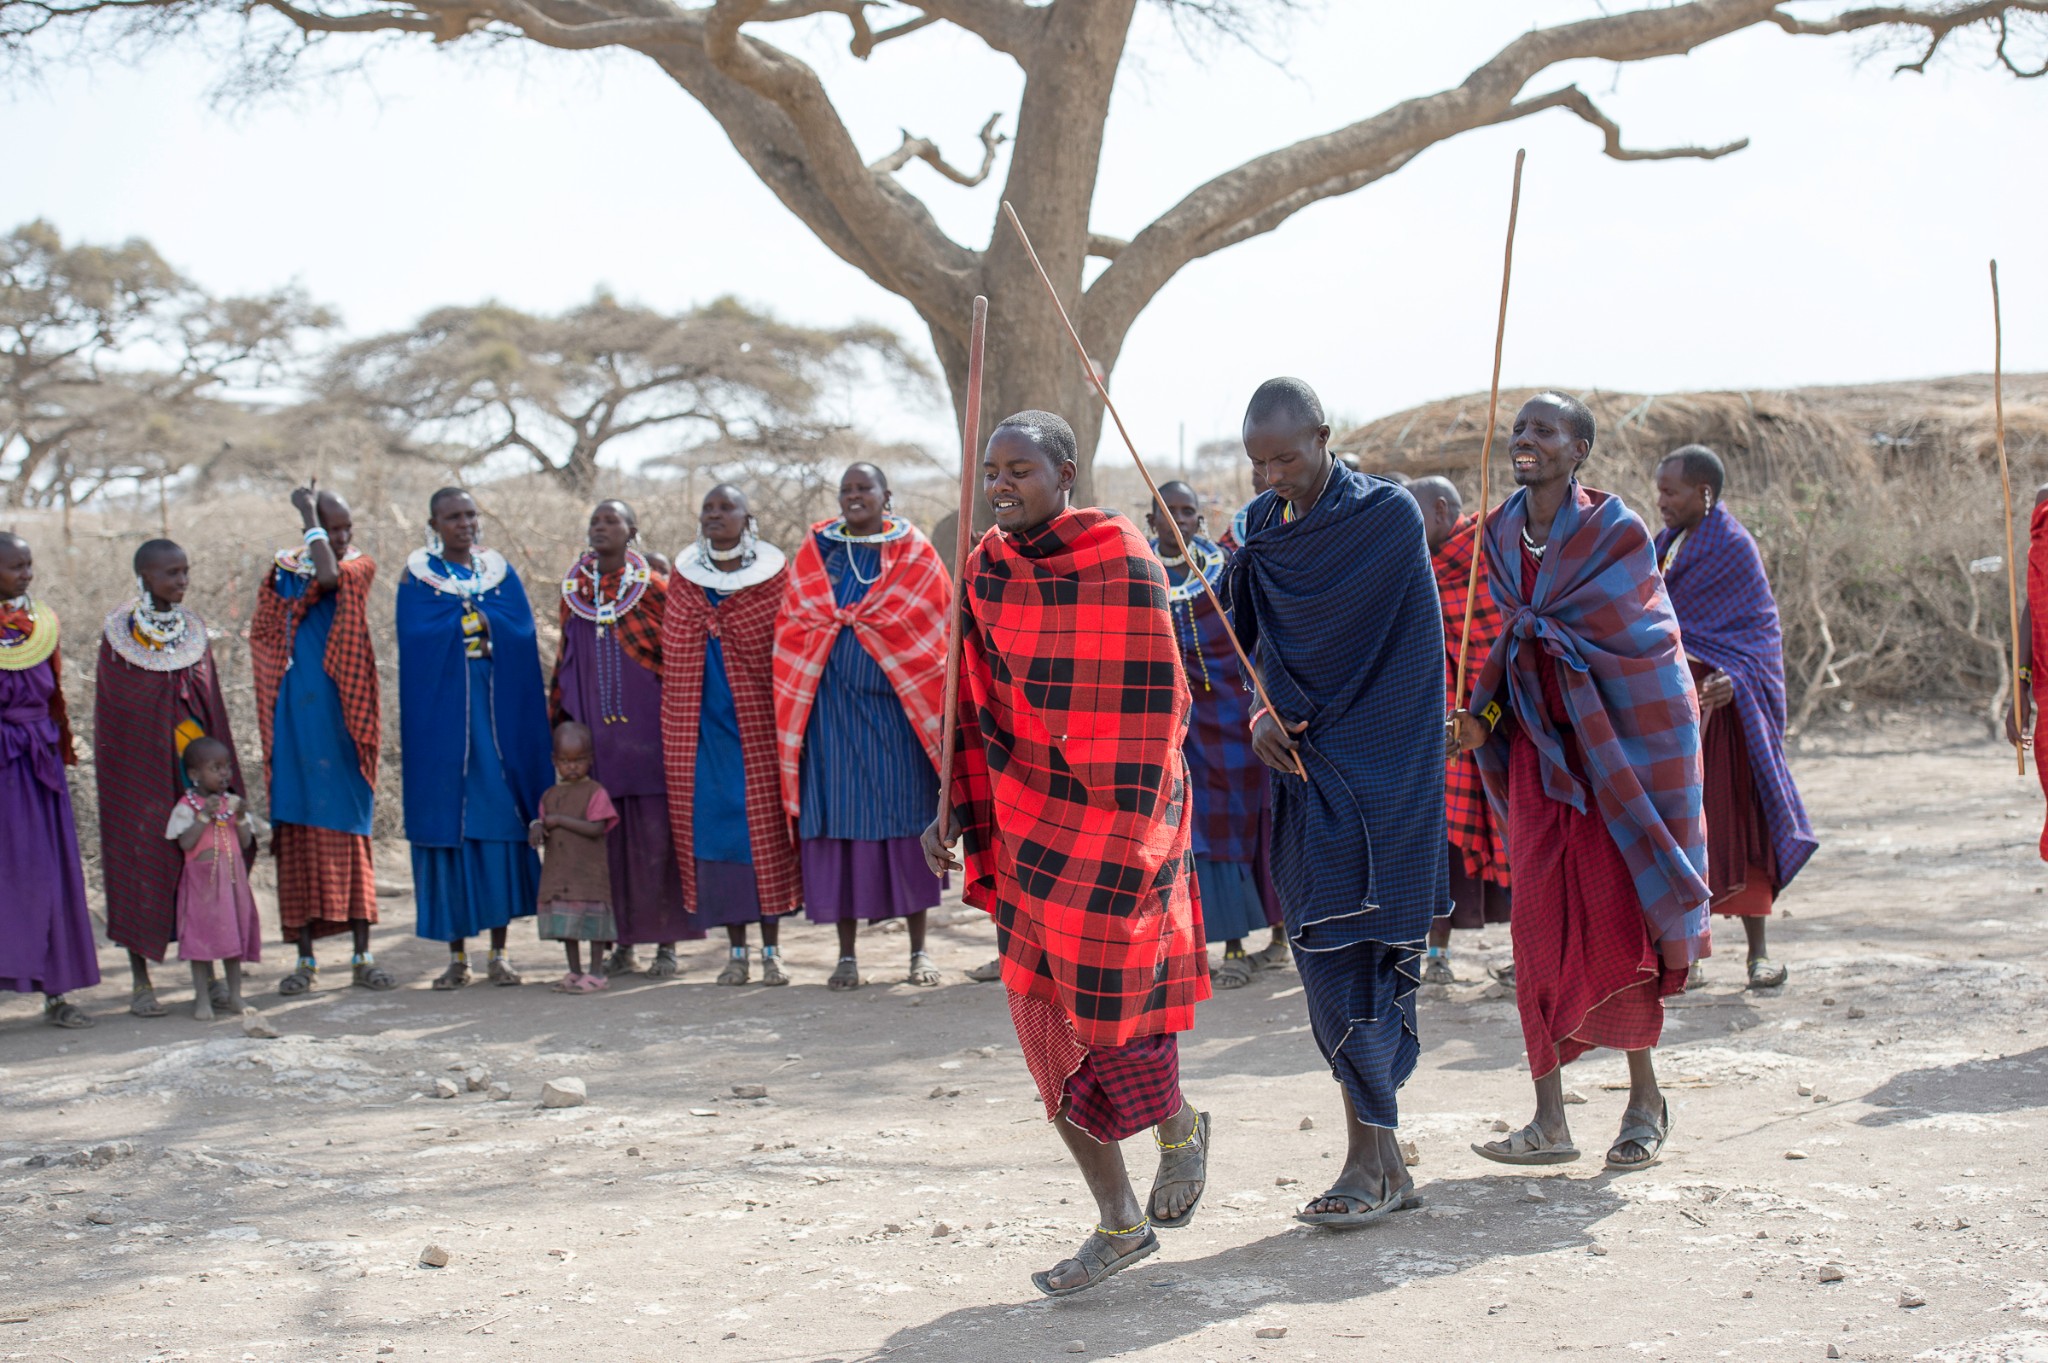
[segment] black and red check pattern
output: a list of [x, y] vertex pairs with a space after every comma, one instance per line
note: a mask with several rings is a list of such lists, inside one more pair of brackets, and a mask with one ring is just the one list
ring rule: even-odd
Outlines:
[[990, 531], [966, 564], [959, 750], [951, 796], [965, 835], [967, 901], [996, 917], [1006, 983], [1012, 991], [1058, 1004], [1072, 1019], [1080, 1045], [1093, 1049], [1190, 1028], [1196, 1002], [1209, 995], [1206, 956], [1189, 847], [1188, 785], [1182, 747], [1190, 705], [1169, 610], [1163, 569], [1138, 531], [1120, 515], [1075, 508], [1018, 537]]
[[[1460, 752], [1447, 761], [1445, 776], [1447, 831], [1450, 843], [1460, 852], [1466, 876], [1504, 887], [1511, 885], [1503, 830], [1492, 815], [1476, 757]], [[1450, 537], [1431, 555], [1444, 615], [1447, 693], [1456, 687], [1456, 665], [1465, 626], [1465, 609], [1479, 522], [1478, 512], [1463, 515]], [[1504, 621], [1489, 589], [1483, 558], [1472, 600], [1469, 653], [1470, 673], [1475, 676], [1502, 630]]]

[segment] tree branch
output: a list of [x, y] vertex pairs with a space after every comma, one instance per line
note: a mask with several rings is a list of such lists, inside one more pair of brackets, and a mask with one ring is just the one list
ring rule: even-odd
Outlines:
[[1003, 115], [998, 112], [991, 115], [978, 134], [984, 148], [984, 159], [978, 171], [970, 174], [947, 164], [937, 144], [928, 139], [914, 136], [902, 129], [902, 144], [894, 151], [869, 165], [870, 170], [883, 175], [892, 175], [913, 160], [923, 160], [952, 182], [972, 188], [986, 180], [994, 163], [998, 147], [1009, 139], [994, 130]]
[[1712, 148], [1690, 146], [1653, 150], [1635, 150], [1622, 146], [1620, 126], [1596, 106], [1575, 84], [1546, 95], [1516, 103], [1502, 122], [1509, 121], [1551, 108], [1563, 108], [1603, 131], [1605, 139], [1604, 153], [1611, 158], [1623, 161], [1650, 161], [1687, 158], [1705, 160], [1714, 160], [1746, 148], [1750, 144], [1747, 137]]
[[1830, 36], [1884, 27], [1925, 29], [1928, 42], [1918, 60], [1899, 64], [1893, 74], [1908, 72], [1922, 73], [1948, 37], [1960, 29], [1996, 22], [2000, 28], [1999, 58], [2009, 71], [2026, 78], [2044, 73], [2019, 71], [2004, 54], [2004, 30], [2009, 12], [2048, 13], [2048, 0], [1981, 0], [1947, 9], [1925, 9], [1906, 6], [1884, 6], [1851, 10], [1825, 20], [1805, 20], [1774, 8], [1768, 19], [1789, 34], [1804, 36]]
[[1110, 260], [1116, 259], [1130, 244], [1127, 240], [1113, 236], [1092, 231], [1088, 234], [1087, 255]]

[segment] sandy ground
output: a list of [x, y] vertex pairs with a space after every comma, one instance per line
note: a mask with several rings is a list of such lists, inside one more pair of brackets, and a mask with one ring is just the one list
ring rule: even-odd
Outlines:
[[[0, 1006], [0, 1360], [653, 1359], [769, 1360], [1336, 1359], [2048, 1359], [2048, 1156], [2040, 1143], [2048, 1097], [2048, 902], [2035, 850], [2041, 795], [1977, 729], [1902, 718], [1815, 744], [1795, 761], [1825, 843], [1772, 927], [1793, 983], [1775, 997], [1740, 990], [1741, 931], [1722, 930], [1707, 985], [1674, 1005], [1661, 1054], [1677, 1128], [1661, 1167], [1615, 1178], [1590, 1159], [1535, 1177], [1484, 1163], [1466, 1148], [1530, 1108], [1512, 1001], [1489, 996], [1480, 964], [1506, 958], [1505, 932], [1459, 944], [1464, 985], [1425, 992], [1423, 1064], [1403, 1094], [1425, 1207], [1348, 1237], [1295, 1226], [1289, 1213], [1330, 1176], [1341, 1138], [1334, 1091], [1307, 1035], [1296, 977], [1272, 972], [1208, 1005], [1182, 1047], [1186, 1089], [1217, 1122], [1211, 1189], [1193, 1228], [1163, 1234], [1164, 1252], [1092, 1294], [1040, 1301], [1026, 1275], [1065, 1256], [1091, 1221], [1018, 1057], [1000, 992], [959, 974], [992, 954], [992, 930], [968, 920], [934, 932], [944, 988], [894, 986], [903, 937], [866, 939], [871, 987], [844, 997], [823, 990], [833, 948], [824, 929], [790, 929], [794, 988], [714, 988], [715, 950], [691, 948], [680, 982], [632, 981], [585, 999], [536, 987], [429, 993], [437, 949], [409, 938], [409, 903], [389, 898], [375, 945], [406, 986], [381, 997], [331, 981], [305, 1000], [278, 999], [284, 952], [260, 967], [257, 1001], [282, 1038], [248, 1039], [237, 1022], [194, 1023], [181, 980], [166, 1020], [129, 1019], [118, 957], [105, 953], [92, 1033], [48, 1030], [25, 999]], [[1568, 1071], [1578, 1143], [1603, 1151], [1620, 1119], [1620, 1057], [1602, 1053]], [[431, 1094], [475, 1066], [512, 1087], [510, 1100]], [[587, 1081], [587, 1106], [543, 1111], [541, 1083], [561, 1075]], [[517, 956], [535, 982], [560, 968], [526, 931]], [[1149, 1150], [1131, 1143], [1133, 1170], [1150, 1179]], [[420, 1266], [429, 1244], [446, 1248], [446, 1268]]]

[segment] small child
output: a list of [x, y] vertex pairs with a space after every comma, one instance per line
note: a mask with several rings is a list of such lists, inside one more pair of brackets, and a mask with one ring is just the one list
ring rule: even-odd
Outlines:
[[[541, 939], [563, 941], [569, 971], [553, 988], [555, 992], [585, 994], [607, 990], [608, 982], [598, 966], [616, 937], [606, 836], [619, 818], [606, 790], [590, 776], [594, 752], [593, 738], [587, 726], [571, 720], [554, 729], [552, 753], [559, 781], [540, 797], [540, 815], [529, 828], [531, 844], [545, 851], [538, 893], [538, 928]], [[583, 973], [580, 943], [591, 942], [591, 973]]]
[[164, 834], [184, 851], [185, 862], [177, 892], [176, 919], [180, 959], [190, 962], [195, 991], [194, 1018], [210, 1022], [215, 1016], [211, 994], [214, 961], [224, 962], [228, 1008], [239, 1014], [246, 1006], [241, 994], [242, 964], [260, 960], [260, 923], [242, 853], [255, 845], [262, 823], [229, 788], [232, 780], [231, 750], [213, 737], [198, 737], [184, 748], [183, 767], [192, 785], [174, 806]]

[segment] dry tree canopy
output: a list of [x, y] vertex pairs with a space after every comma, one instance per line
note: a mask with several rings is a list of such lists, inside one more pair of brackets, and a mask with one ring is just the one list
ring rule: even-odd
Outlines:
[[[1981, 705], [1987, 718], [2001, 715], [2011, 682], [2003, 514], [1991, 377], [1972, 375], [1922, 381], [1789, 390], [1648, 395], [1595, 391], [1582, 393], [1601, 428], [1585, 479], [1619, 493], [1656, 527], [1652, 473], [1662, 456], [1683, 444], [1704, 443], [1721, 455], [1728, 469], [1727, 504], [1757, 536], [1784, 620], [1790, 717], [1795, 727], [1864, 702], [1941, 701]], [[1442, 400], [1367, 422], [1333, 439], [1368, 471], [1448, 475], [1473, 497], [1488, 400], [1481, 394]], [[2022, 556], [2034, 489], [2048, 474], [2048, 374], [2006, 376], [2005, 435], [2014, 477], [2018, 542]], [[1505, 452], [1514, 413], [1537, 389], [1503, 392], [1495, 438], [1493, 499], [1512, 491]]]

